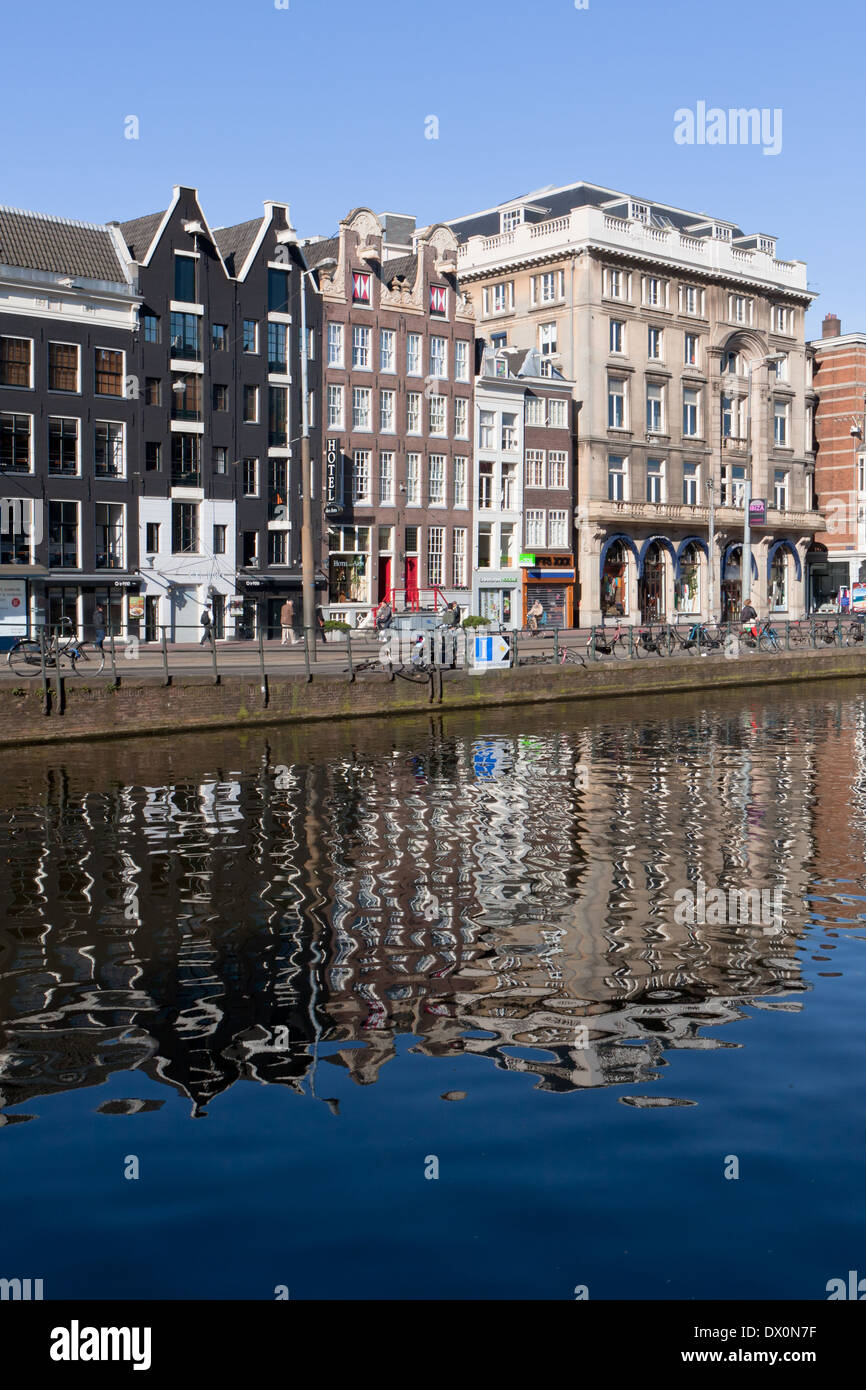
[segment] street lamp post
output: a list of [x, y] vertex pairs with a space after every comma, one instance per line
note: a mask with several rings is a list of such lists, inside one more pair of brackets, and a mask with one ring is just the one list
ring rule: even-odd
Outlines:
[[714, 587], [715, 522], [715, 493], [714, 480], [711, 476], [706, 483], [709, 502], [708, 535], [708, 591], [707, 596], [708, 618], [710, 622], [714, 622], [714, 606], [715, 602]]

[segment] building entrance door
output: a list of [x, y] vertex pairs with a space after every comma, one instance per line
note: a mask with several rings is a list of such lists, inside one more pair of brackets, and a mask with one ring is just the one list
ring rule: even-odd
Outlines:
[[405, 561], [406, 585], [406, 601], [408, 607], [418, 602], [418, 557], [407, 555]]
[[378, 584], [378, 591], [377, 598], [379, 603], [389, 597], [392, 586], [392, 560], [391, 556], [380, 556], [379, 561]]
[[639, 605], [642, 622], [649, 623], [664, 621], [664, 561], [660, 545], [653, 544], [647, 552], [641, 577], [639, 581]]

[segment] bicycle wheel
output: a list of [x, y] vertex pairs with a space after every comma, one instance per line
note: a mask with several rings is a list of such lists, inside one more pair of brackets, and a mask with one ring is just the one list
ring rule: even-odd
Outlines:
[[82, 646], [67, 648], [60, 656], [68, 660], [70, 669], [73, 674], [93, 676], [99, 675], [103, 670], [105, 665], [105, 658], [104, 651], [94, 646], [92, 654]]
[[[13, 645], [7, 655], [7, 663], [15, 675], [23, 677], [33, 677], [41, 673], [41, 661], [40, 644], [32, 639], [21, 639]], [[46, 658], [46, 665], [50, 664]]]
[[623, 634], [613, 639], [611, 644], [614, 657], [621, 660], [628, 660], [630, 656], [628, 639]]
[[779, 644], [775, 633], [761, 633], [758, 642], [758, 650], [765, 652], [774, 653], [779, 651]]
[[792, 647], [802, 647], [807, 643], [809, 636], [808, 630], [801, 627], [793, 625], [789, 627], [789, 642]]
[[583, 656], [577, 649], [571, 648], [564, 649], [562, 660], [562, 664], [572, 664], [577, 665], [583, 668], [587, 665]]
[[650, 639], [648, 634], [639, 631], [635, 633], [633, 647], [633, 654], [638, 659], [642, 659], [648, 656], [651, 650], [647, 643]]
[[676, 643], [674, 636], [670, 631], [662, 631], [659, 635], [657, 643], [657, 649], [659, 656], [672, 656]]

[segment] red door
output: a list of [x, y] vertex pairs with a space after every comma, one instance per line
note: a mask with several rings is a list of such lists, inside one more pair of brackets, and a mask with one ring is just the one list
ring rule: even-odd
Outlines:
[[392, 564], [392, 558], [382, 556], [379, 560], [378, 591], [377, 599], [379, 603], [390, 597], [390, 593], [392, 586], [391, 570]]
[[407, 556], [405, 562], [406, 586], [406, 600], [407, 606], [417, 605], [418, 599], [418, 556]]

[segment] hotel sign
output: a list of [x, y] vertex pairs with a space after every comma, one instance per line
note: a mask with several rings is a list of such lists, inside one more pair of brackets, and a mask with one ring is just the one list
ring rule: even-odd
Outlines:
[[751, 499], [749, 503], [749, 521], [751, 525], [766, 525], [767, 517], [767, 504], [766, 499]]
[[329, 438], [326, 444], [325, 469], [325, 484], [324, 513], [326, 517], [332, 517], [339, 516], [344, 510], [343, 500], [342, 453], [339, 439]]

